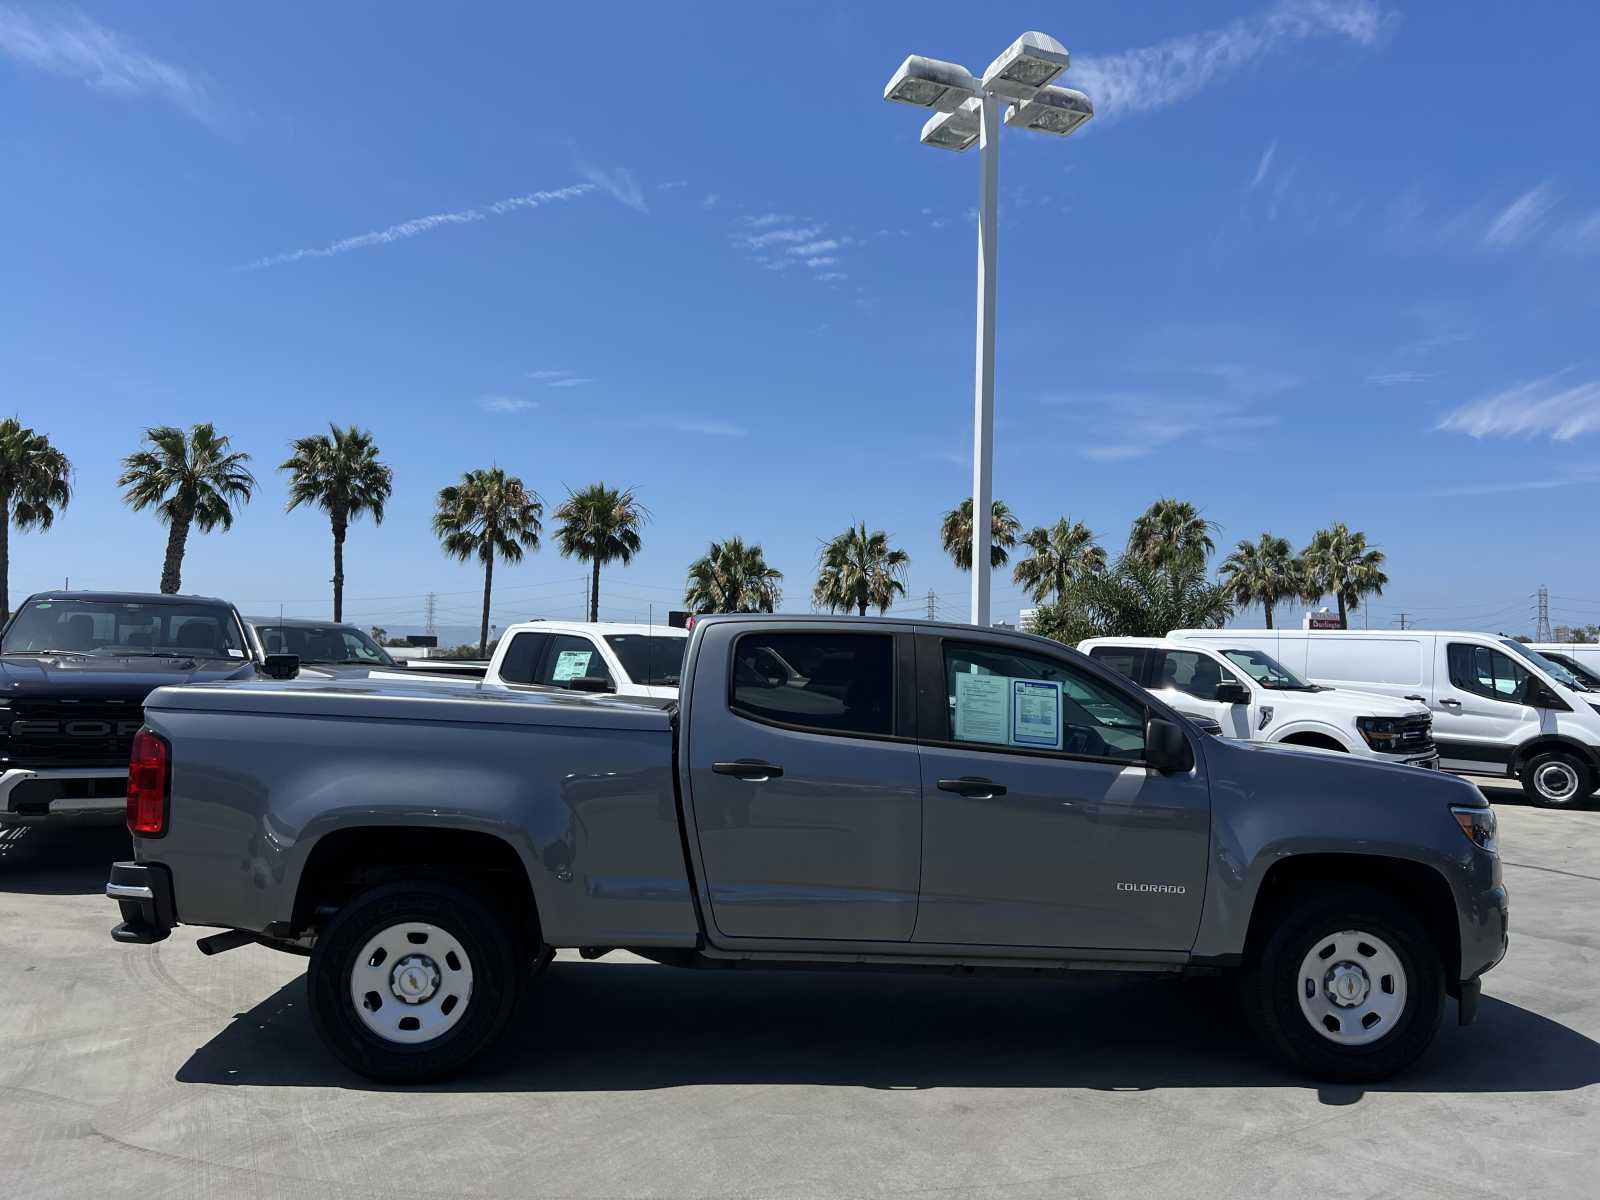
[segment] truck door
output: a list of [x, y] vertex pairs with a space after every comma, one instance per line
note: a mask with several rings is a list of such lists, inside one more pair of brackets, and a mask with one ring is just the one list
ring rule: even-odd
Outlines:
[[915, 926], [921, 854], [921, 781], [912, 727], [912, 639], [910, 633], [864, 622], [862, 631], [841, 631], [836, 624], [805, 629], [803, 625], [743, 629], [736, 623], [708, 627], [699, 661], [731, 664], [729, 672], [696, 668], [685, 720], [692, 817], [715, 932], [730, 938], [907, 941]]
[[1443, 660], [1436, 664], [1433, 711], [1435, 740], [1440, 753], [1441, 768], [1504, 775], [1519, 745], [1541, 732], [1541, 710], [1526, 702], [1537, 680], [1508, 653], [1483, 644], [1452, 641], [1440, 636], [1436, 653]]
[[[1224, 736], [1247, 740], [1254, 736], [1254, 689], [1230, 667], [1224, 666], [1217, 656], [1205, 650], [1173, 650], [1159, 649], [1152, 652], [1153, 656], [1150, 688], [1167, 704], [1180, 712], [1195, 713], [1213, 718], [1220, 724]], [[1218, 692], [1226, 682], [1238, 685], [1250, 700], [1222, 699]]]
[[923, 869], [916, 943], [1186, 951], [1196, 935], [1206, 879], [1210, 824], [1209, 793], [1202, 766], [1182, 775], [1162, 775], [1142, 765], [1147, 706], [1142, 692], [1083, 662], [974, 632], [959, 639], [919, 633], [917, 671], [924, 802]]

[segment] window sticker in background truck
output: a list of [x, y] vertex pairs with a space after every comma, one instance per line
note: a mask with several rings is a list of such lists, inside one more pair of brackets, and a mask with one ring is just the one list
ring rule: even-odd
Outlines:
[[553, 682], [562, 682], [586, 676], [594, 650], [561, 650], [553, 669], [552, 678]]

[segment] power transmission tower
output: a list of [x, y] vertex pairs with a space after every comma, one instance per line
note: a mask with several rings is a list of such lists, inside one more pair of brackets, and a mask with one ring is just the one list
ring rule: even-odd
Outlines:
[[425, 595], [424, 615], [425, 619], [424, 626], [424, 634], [431, 635], [436, 635], [436, 593], [430, 592]]
[[1549, 619], [1549, 594], [1547, 586], [1541, 584], [1537, 593], [1537, 619], [1535, 636], [1534, 640], [1541, 643], [1553, 641], [1553, 636]]
[[930, 588], [926, 596], [927, 606], [927, 618], [931, 621], [936, 618], [936, 593]]
[[1399, 629], [1403, 631], [1409, 628], [1409, 623], [1410, 614], [1401, 611], [1398, 615], [1398, 621]]

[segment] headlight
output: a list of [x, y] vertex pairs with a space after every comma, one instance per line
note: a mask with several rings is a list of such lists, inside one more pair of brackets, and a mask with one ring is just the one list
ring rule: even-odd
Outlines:
[[1356, 719], [1356, 725], [1363, 738], [1373, 750], [1386, 753], [1395, 753], [1401, 750], [1401, 740], [1400, 723], [1393, 718], [1363, 716]]
[[1497, 819], [1492, 807], [1452, 806], [1451, 811], [1458, 825], [1465, 836], [1481, 849], [1492, 854], [1498, 854]]

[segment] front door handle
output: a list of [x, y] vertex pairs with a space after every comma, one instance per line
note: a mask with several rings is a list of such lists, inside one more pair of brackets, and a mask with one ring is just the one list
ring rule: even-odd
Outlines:
[[1006, 787], [986, 778], [978, 777], [963, 777], [955, 779], [940, 779], [936, 786], [941, 790], [956, 793], [964, 797], [979, 799], [989, 799], [1006, 794]]
[[729, 762], [716, 762], [711, 766], [714, 773], [730, 776], [749, 782], [764, 782], [783, 775], [783, 767], [753, 758]]
[[1439, 701], [1441, 706], [1457, 709], [1462, 708], [1462, 702], [1454, 699], [1443, 699]]
[[1408, 700], [1426, 703], [1426, 697], [1420, 694], [1409, 694], [1403, 697], [1403, 698]]

